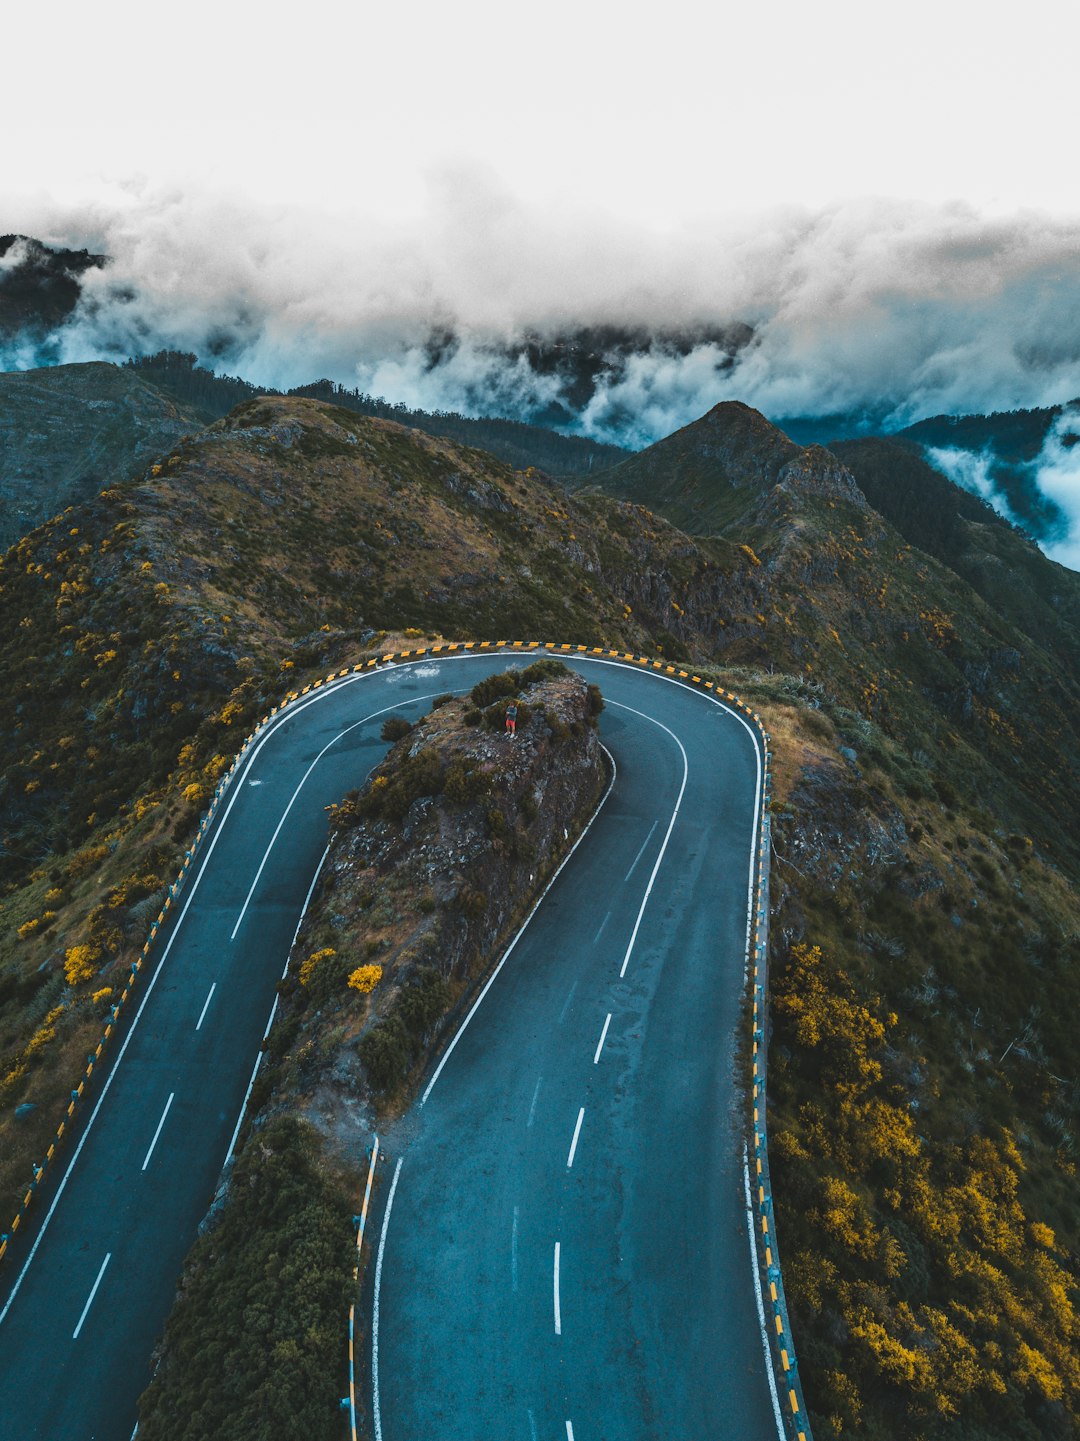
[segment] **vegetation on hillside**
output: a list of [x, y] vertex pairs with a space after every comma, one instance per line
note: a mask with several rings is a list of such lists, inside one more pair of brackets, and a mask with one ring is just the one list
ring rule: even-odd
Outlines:
[[1075, 890], [1030, 840], [975, 803], [959, 803], [933, 771], [863, 718], [822, 693], [761, 677], [744, 683], [769, 717], [781, 774], [772, 807], [773, 837], [769, 1118], [777, 1226], [803, 1383], [818, 1439], [1032, 1441], [1075, 1436], [1080, 1419], [1076, 1182], [1077, 1082], [1071, 1021], [1080, 951], [1080, 903]]

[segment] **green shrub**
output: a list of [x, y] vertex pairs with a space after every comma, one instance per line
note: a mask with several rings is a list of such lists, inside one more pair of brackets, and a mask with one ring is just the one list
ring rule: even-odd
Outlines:
[[403, 1083], [409, 1071], [420, 1055], [425, 1039], [445, 1012], [450, 1000], [450, 985], [433, 966], [420, 968], [396, 996], [386, 1015], [361, 1037], [357, 1049], [373, 1090], [385, 1094], [394, 1090]]
[[485, 795], [491, 786], [488, 775], [476, 767], [474, 763], [467, 762], [461, 757], [456, 757], [448, 767], [445, 774], [444, 793], [450, 800], [460, 804], [466, 804]]
[[475, 685], [470, 692], [470, 698], [474, 706], [485, 709], [498, 699], [515, 695], [519, 692], [522, 672], [507, 671], [486, 677]]
[[408, 735], [413, 728], [410, 722], [403, 717], [395, 716], [389, 716], [383, 723], [381, 730], [381, 737], [384, 741], [395, 742]]

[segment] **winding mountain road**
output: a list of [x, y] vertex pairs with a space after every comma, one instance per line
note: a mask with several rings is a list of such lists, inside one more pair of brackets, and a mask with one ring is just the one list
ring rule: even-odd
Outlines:
[[[607, 704], [600, 727], [618, 768], [608, 799], [414, 1109], [382, 1141], [377, 1263], [366, 1273], [374, 1341], [370, 1396], [377, 1441], [627, 1441], [781, 1437], [748, 1224], [735, 1044], [742, 997], [762, 770], [757, 739], [747, 722], [707, 694], [629, 665], [577, 656], [568, 662], [601, 685]], [[237, 768], [159, 946], [159, 958], [29, 1255], [17, 1253], [0, 1288], [0, 1436], [25, 1441], [128, 1441], [179, 1270], [230, 1150], [275, 991], [325, 844], [325, 807], [358, 784], [386, 750], [378, 735], [385, 714], [422, 715], [435, 694], [466, 690], [485, 674], [530, 658], [489, 653], [431, 658], [347, 677], [310, 694], [277, 716]]]

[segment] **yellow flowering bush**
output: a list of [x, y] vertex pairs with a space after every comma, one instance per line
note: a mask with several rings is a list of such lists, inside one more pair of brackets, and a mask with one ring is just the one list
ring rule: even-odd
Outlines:
[[367, 964], [356, 969], [348, 976], [348, 986], [362, 993], [370, 993], [378, 983], [382, 975], [382, 966], [377, 964]]
[[64, 967], [65, 978], [69, 984], [74, 985], [93, 979], [96, 968], [95, 964], [101, 953], [99, 948], [85, 943], [69, 948], [66, 952]]
[[307, 985], [319, 963], [338, 954], [334, 948], [326, 947], [315, 952], [306, 959], [300, 966], [298, 979], [301, 985]]

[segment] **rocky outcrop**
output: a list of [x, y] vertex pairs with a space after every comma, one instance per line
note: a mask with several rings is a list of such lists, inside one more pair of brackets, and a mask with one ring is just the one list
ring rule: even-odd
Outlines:
[[[556, 661], [548, 660], [483, 681], [465, 699], [448, 699], [404, 735], [366, 783], [331, 812], [332, 842], [319, 890], [298, 940], [278, 1022], [269, 1041], [281, 1103], [295, 1108], [298, 1097], [325, 1134], [333, 1134], [338, 1120], [356, 1121], [360, 1108], [393, 1100], [407, 1091], [409, 1077], [443, 1032], [591, 815], [605, 782], [605, 761], [595, 730], [600, 694]], [[507, 732], [506, 711], [516, 705], [516, 734]]]

